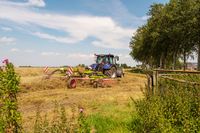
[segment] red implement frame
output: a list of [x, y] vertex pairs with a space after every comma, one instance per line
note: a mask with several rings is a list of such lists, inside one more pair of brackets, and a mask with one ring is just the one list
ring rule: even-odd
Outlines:
[[109, 87], [113, 84], [117, 82], [117, 81], [118, 80], [109, 78], [101, 79], [96, 79], [86, 78], [76, 77], [72, 77], [68, 80], [67, 87], [70, 88], [76, 88], [78, 82], [83, 81], [89, 81], [94, 88], [103, 87], [109, 86]]

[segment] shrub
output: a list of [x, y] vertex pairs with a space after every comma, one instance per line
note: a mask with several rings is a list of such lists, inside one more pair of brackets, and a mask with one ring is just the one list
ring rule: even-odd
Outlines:
[[22, 131], [21, 124], [21, 118], [20, 113], [16, 110], [18, 109], [17, 100], [17, 94], [19, 91], [19, 80], [20, 80], [19, 76], [15, 73], [14, 66], [10, 63], [8, 63], [5, 68], [5, 70], [0, 70], [0, 132], [20, 132]]
[[136, 107], [137, 113], [137, 117], [133, 118], [133, 120], [131, 126], [133, 131], [136, 132], [173, 132], [175, 133], [180, 132], [180, 133], [184, 132], [188, 133], [189, 132], [196, 132], [200, 131], [200, 87], [198, 86], [192, 86], [188, 84], [184, 84], [173, 81], [165, 80], [161, 80], [159, 83], [158, 90], [160, 90], [164, 93], [160, 93], [160, 91], [156, 91], [158, 92], [155, 95], [151, 96], [146, 95], [146, 98], [138, 101], [134, 101]]

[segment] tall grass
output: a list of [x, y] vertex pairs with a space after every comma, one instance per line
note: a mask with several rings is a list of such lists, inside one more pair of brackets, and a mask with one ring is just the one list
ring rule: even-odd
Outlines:
[[[137, 116], [134, 117], [132, 122], [131, 124], [131, 128], [133, 132], [159, 132], [166, 133], [170, 132], [175, 133], [179, 133], [199, 132], [200, 130], [200, 87], [198, 86], [193, 86], [189, 84], [178, 83], [178, 82], [163, 79], [159, 81], [159, 83], [158, 90], [155, 95], [151, 96], [146, 95], [146, 98], [141, 100], [135, 101], [134, 100], [137, 112]], [[194, 80], [197, 81], [197, 79]]]
[[33, 133], [90, 133], [91, 129], [87, 122], [86, 123], [86, 118], [84, 113], [82, 109], [79, 112], [77, 117], [74, 117], [76, 112], [74, 111], [76, 110], [72, 109], [73, 110], [72, 114], [73, 113], [72, 117], [67, 117], [66, 113], [65, 108], [64, 106], [60, 105], [56, 102], [55, 101], [55, 105], [53, 113], [53, 117], [51, 120], [47, 115], [47, 114], [44, 116], [41, 115], [40, 107], [38, 107], [38, 109], [36, 113], [36, 117], [33, 131], [35, 132]]

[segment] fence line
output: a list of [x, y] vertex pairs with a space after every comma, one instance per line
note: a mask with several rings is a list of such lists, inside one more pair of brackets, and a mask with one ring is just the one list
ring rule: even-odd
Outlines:
[[[147, 74], [148, 88], [148, 93], [150, 93], [155, 94], [155, 90], [158, 90], [158, 85], [159, 79], [163, 78], [164, 79], [170, 80], [181, 83], [185, 84], [198, 85], [199, 87], [200, 83], [196, 82], [186, 81], [187, 80], [176, 79], [168, 76], [174, 75], [178, 75], [193, 74], [200, 74], [200, 71], [191, 71], [175, 70], [165, 70], [155, 69], [152, 74]], [[172, 74], [165, 74], [167, 73], [174, 73]], [[180, 74], [177, 74], [178, 73]]]
[[187, 81], [186, 80], [182, 80], [169, 77], [165, 76], [160, 76], [160, 78], [162, 78], [174, 81], [182, 83], [185, 83], [193, 85], [200, 85], [200, 83]]
[[152, 71], [158, 71], [160, 73], [166, 73], [164, 72], [171, 73], [169, 72], [176, 73], [187, 73], [196, 74], [200, 74], [200, 71], [189, 71], [185, 70], [187, 71], [179, 70], [166, 70], [160, 69], [156, 69]]

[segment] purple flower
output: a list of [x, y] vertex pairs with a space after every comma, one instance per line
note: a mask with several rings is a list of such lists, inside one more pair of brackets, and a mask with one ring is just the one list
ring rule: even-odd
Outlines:
[[82, 108], [80, 108], [80, 113], [83, 113], [84, 109]]

